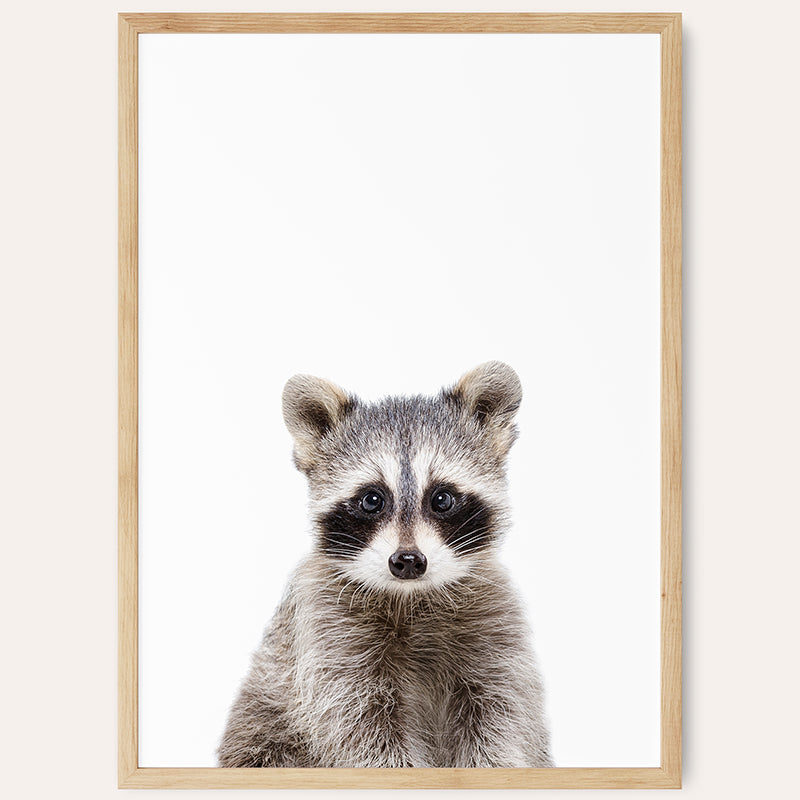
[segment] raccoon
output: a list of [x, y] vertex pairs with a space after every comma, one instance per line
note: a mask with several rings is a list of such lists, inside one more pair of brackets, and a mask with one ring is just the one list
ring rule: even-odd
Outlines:
[[516, 434], [514, 417], [523, 396], [516, 372], [499, 361], [478, 366], [435, 397], [391, 397], [369, 405], [326, 380], [301, 374], [290, 379], [283, 392], [283, 415], [294, 440], [294, 464], [308, 479], [315, 546], [295, 571], [230, 712], [218, 754], [221, 767], [553, 767], [543, 705], [543, 689], [521, 605], [497, 556], [497, 544], [509, 525], [505, 461]]

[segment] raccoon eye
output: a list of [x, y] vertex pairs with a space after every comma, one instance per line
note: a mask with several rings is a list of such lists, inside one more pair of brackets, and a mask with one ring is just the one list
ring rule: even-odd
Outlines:
[[445, 513], [451, 509], [455, 503], [455, 500], [452, 494], [443, 490], [441, 490], [434, 493], [431, 498], [431, 507], [434, 512], [439, 513]]
[[369, 514], [374, 514], [380, 512], [384, 506], [384, 498], [377, 491], [369, 491], [360, 498], [359, 505], [360, 509]]

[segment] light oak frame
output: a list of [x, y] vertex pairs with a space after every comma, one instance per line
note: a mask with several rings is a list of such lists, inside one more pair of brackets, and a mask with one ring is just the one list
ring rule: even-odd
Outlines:
[[[681, 14], [119, 14], [119, 425], [118, 594], [119, 601], [118, 780], [120, 788], [566, 788], [680, 788], [681, 782], [681, 323]], [[276, 769], [142, 768], [138, 766], [138, 561], [138, 141], [138, 33], [294, 33], [659, 33], [661, 41], [661, 712], [661, 767], [645, 768], [464, 769]]]

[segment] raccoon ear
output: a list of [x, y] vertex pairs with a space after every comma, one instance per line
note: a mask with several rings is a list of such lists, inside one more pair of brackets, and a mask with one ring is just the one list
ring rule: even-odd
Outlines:
[[449, 392], [450, 396], [463, 405], [467, 412], [493, 433], [495, 447], [502, 456], [505, 456], [516, 437], [516, 429], [512, 422], [522, 400], [522, 389], [520, 380], [516, 372], [508, 365], [499, 361], [491, 361], [480, 365], [462, 376], [454, 388]]
[[339, 423], [345, 414], [353, 406], [353, 400], [338, 386], [324, 379], [308, 375], [297, 375], [288, 380], [284, 388], [282, 399], [284, 420], [295, 441], [295, 460], [298, 468], [305, 471], [313, 465], [319, 440]]

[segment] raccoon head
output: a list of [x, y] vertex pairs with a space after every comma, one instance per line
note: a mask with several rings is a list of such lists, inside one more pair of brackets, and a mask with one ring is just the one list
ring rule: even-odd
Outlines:
[[507, 365], [495, 361], [480, 365], [434, 397], [391, 397], [369, 405], [324, 379], [303, 375], [290, 378], [283, 392], [283, 415], [294, 440], [294, 464], [307, 476], [317, 549], [336, 569], [340, 576], [374, 590], [399, 594], [446, 586], [466, 578], [488, 558], [507, 524], [505, 459], [516, 436], [514, 417], [522, 399], [518, 375]]

